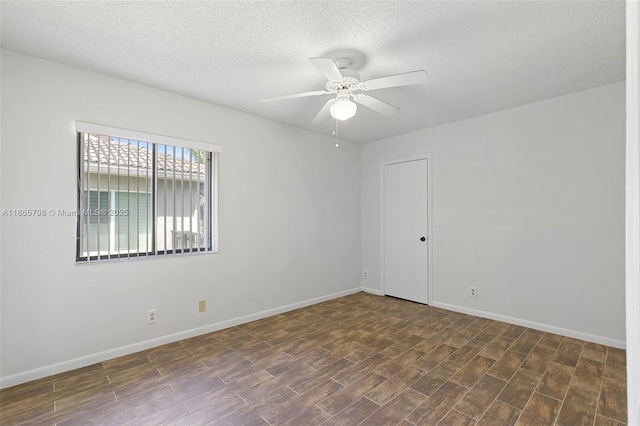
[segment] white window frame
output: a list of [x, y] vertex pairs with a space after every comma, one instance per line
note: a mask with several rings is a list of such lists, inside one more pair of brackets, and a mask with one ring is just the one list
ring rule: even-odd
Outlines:
[[[147, 142], [156, 145], [174, 146], [194, 150], [211, 152], [211, 170], [210, 177], [207, 183], [211, 206], [209, 214], [210, 226], [210, 245], [204, 250], [189, 250], [174, 248], [167, 250], [165, 244], [165, 250], [158, 250], [155, 243], [151, 243], [154, 247], [153, 252], [142, 255], [128, 251], [126, 256], [113, 255], [109, 249], [111, 255], [102, 255], [92, 256], [88, 251], [84, 257], [81, 253], [79, 239], [76, 245], [76, 264], [88, 264], [107, 261], [127, 259], [147, 259], [186, 255], [216, 253], [218, 252], [218, 186], [219, 154], [222, 150], [220, 145], [133, 130], [79, 121], [75, 121], [75, 131], [79, 136], [84, 133], [102, 135], [113, 137]], [[154, 169], [152, 176], [154, 183], [151, 188], [153, 203], [157, 203], [157, 182], [159, 174]], [[110, 202], [118, 190], [113, 188], [88, 188], [89, 191], [102, 191], [109, 192]], [[83, 173], [83, 159], [79, 153], [78, 158], [78, 172]], [[109, 222], [109, 234], [114, 230], [115, 217], [110, 217]], [[81, 238], [80, 231], [81, 227], [80, 222], [81, 218], [79, 213], [76, 239]], [[156, 212], [151, 223], [156, 226], [158, 215], [156, 208]], [[78, 193], [88, 189], [77, 187]]]

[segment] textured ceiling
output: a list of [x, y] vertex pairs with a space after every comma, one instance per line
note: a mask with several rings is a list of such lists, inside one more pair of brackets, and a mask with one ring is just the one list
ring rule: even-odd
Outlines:
[[95, 71], [329, 135], [336, 124], [331, 120], [315, 126], [310, 123], [329, 97], [325, 96], [288, 100], [275, 103], [261, 103], [260, 98], [324, 89], [325, 78], [307, 60], [311, 57], [350, 58], [364, 80], [421, 69], [426, 71], [431, 81], [425, 85], [400, 87], [367, 92], [402, 109], [392, 117], [381, 116], [361, 106], [353, 119], [340, 123], [339, 136], [359, 143], [371, 141], [623, 80], [624, 76], [624, 1], [615, 1], [307, 1], [143, 1], [1, 1], [2, 46], [7, 49]]

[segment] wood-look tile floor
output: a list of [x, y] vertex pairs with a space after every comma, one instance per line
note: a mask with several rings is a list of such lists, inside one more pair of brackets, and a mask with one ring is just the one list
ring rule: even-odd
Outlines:
[[626, 423], [626, 380], [625, 351], [575, 339], [387, 297], [359, 293], [268, 318], [140, 352], [0, 391], [0, 424], [57, 425], [281, 425], [537, 425], [618, 425]]

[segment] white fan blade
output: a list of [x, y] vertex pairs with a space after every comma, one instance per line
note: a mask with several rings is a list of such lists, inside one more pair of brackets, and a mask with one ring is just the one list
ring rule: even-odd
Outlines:
[[311, 62], [317, 69], [321, 73], [330, 81], [335, 82], [341, 82], [344, 78], [340, 72], [334, 61], [328, 58], [308, 58]]
[[309, 92], [306, 92], [288, 95], [276, 97], [266, 98], [261, 99], [262, 102], [269, 102], [283, 100], [298, 98], [302, 97], [315, 96], [327, 94], [331, 94], [331, 92], [323, 91], [313, 91]]
[[386, 115], [392, 115], [398, 112], [399, 108], [368, 95], [364, 94], [359, 94], [354, 96], [354, 101], [360, 104], [381, 114]]
[[418, 71], [415, 71], [406, 73], [393, 75], [385, 77], [378, 78], [364, 82], [366, 89], [364, 90], [371, 90], [409, 85], [428, 83], [428, 78], [426, 73], [423, 69]]
[[316, 116], [312, 122], [312, 124], [317, 124], [322, 122], [326, 120], [330, 117], [330, 108], [332, 104], [336, 102], [336, 99], [332, 99], [328, 100], [320, 111]]

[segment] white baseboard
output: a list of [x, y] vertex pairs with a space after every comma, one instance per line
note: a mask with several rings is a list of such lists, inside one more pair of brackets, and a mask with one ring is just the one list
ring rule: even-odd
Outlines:
[[[121, 356], [127, 355], [162, 345], [231, 327], [337, 298], [357, 293], [361, 291], [380, 296], [384, 294], [379, 290], [366, 287], [358, 287], [352, 289], [314, 298], [275, 308], [184, 331], [132, 344], [38, 368], [0, 378], [0, 389], [12, 386], [101, 362]], [[525, 320], [439, 302], [433, 302], [431, 306], [462, 313], [509, 323], [575, 338], [624, 349], [626, 345], [625, 341], [603, 337]]]
[[484, 318], [500, 321], [542, 331], [561, 335], [591, 342], [613, 347], [624, 349], [626, 348], [626, 342], [623, 340], [619, 340], [572, 330], [535, 322], [513, 317], [506, 316], [489, 312], [433, 301], [431, 306]]
[[282, 306], [208, 325], [124, 346], [34, 369], [0, 378], [0, 389], [13, 386], [34, 380], [101, 362], [121, 356], [127, 355], [162, 345], [231, 327], [293, 310], [367, 290], [358, 287], [352, 289], [314, 298]]
[[365, 287], [361, 287], [361, 291], [375, 295], [382, 296], [384, 295], [381, 290]]

